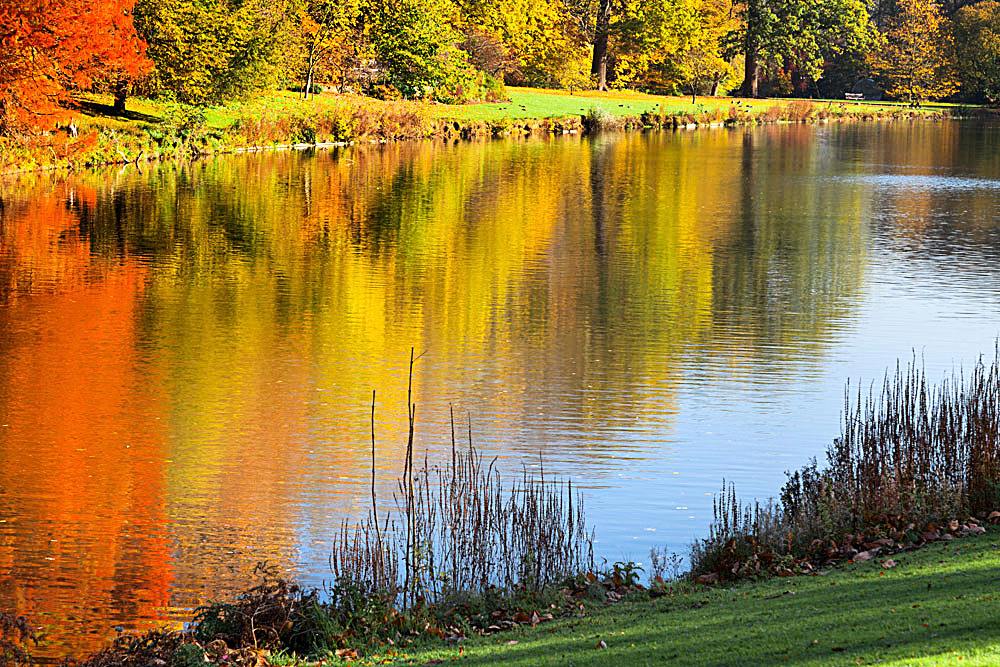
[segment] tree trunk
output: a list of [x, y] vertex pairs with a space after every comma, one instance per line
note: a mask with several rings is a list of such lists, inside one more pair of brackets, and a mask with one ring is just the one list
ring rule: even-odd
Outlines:
[[318, 36], [309, 47], [305, 80], [303, 91], [303, 100], [309, 100], [312, 90], [314, 73], [317, 59]]
[[751, 49], [749, 45], [745, 55], [745, 67], [744, 80], [741, 89], [741, 96], [748, 98], [754, 98], [758, 97], [759, 91], [759, 68], [757, 62], [757, 54], [755, 48]]
[[596, 21], [593, 48], [593, 56], [591, 74], [597, 78], [598, 90], [607, 90], [608, 36], [611, 12], [611, 0], [600, 0]]
[[126, 101], [128, 93], [129, 84], [127, 80], [123, 79], [119, 79], [115, 84], [114, 95], [113, 113], [116, 115], [123, 115], [126, 110]]
[[757, 98], [759, 91], [758, 81], [759, 77], [758, 52], [758, 36], [760, 8], [759, 4], [762, 0], [749, 0], [747, 5], [745, 45], [744, 51], [745, 61], [744, 79], [741, 89], [741, 96], [749, 98]]

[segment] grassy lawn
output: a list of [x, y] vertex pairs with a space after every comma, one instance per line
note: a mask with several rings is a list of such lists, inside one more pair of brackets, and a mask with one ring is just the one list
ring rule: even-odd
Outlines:
[[[762, 112], [769, 108], [803, 101], [782, 99], [699, 98], [693, 105], [689, 97], [668, 97], [628, 91], [597, 92], [589, 91], [572, 94], [564, 91], [509, 87], [510, 102], [460, 105], [413, 103], [425, 106], [431, 116], [444, 119], [486, 121], [508, 118], [520, 119], [561, 117], [584, 114], [593, 107], [599, 107], [615, 115], [637, 116], [646, 111], [662, 111], [667, 114], [704, 112], [736, 105], [753, 112]], [[234, 101], [206, 109], [206, 121], [210, 128], [224, 129], [245, 113], [255, 115], [280, 115], [328, 109], [352, 100], [371, 105], [386, 104], [374, 99], [324, 93], [308, 101], [302, 100], [296, 92], [276, 91], [256, 95], [244, 101]], [[110, 118], [110, 96], [88, 95], [82, 98], [92, 105], [87, 113], [96, 122], [118, 124], [159, 122], [168, 112], [168, 105], [156, 101], [133, 98], [128, 101], [129, 119]], [[814, 100], [812, 104], [856, 111], [876, 111], [894, 103], [859, 103], [840, 100]], [[950, 105], [928, 104], [923, 108], [929, 111], [938, 111]]]
[[[510, 102], [456, 106], [452, 105], [433, 105], [433, 111], [437, 117], [477, 120], [491, 120], [499, 118], [543, 118], [585, 114], [591, 107], [599, 107], [615, 115], [636, 116], [648, 111], [662, 111], [667, 114], [703, 112], [738, 105], [753, 112], [761, 112], [769, 108], [804, 101], [785, 99], [747, 99], [723, 97], [701, 97], [693, 104], [690, 97], [671, 97], [628, 91], [611, 91], [607, 92], [587, 91], [572, 94], [565, 91], [507, 87]], [[853, 110], [877, 110], [896, 103], [860, 103], [841, 100], [815, 100], [810, 102], [817, 105], [849, 108]], [[942, 109], [948, 105], [930, 104], [924, 106], [929, 111]]]
[[632, 601], [591, 611], [583, 618], [562, 620], [491, 637], [469, 639], [460, 656], [457, 647], [421, 649], [393, 659], [395, 664], [435, 664], [439, 661], [469, 665], [631, 665], [842, 665], [865, 664], [902, 665], [1000, 665], [1000, 532], [995, 529], [982, 536], [932, 545], [921, 550], [892, 556], [898, 565], [888, 570], [882, 567], [883, 558], [833, 570], [822, 576], [785, 578], [651, 600]]

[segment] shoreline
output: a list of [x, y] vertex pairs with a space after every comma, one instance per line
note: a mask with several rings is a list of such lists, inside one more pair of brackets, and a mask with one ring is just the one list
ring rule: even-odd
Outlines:
[[[970, 643], [971, 638], [992, 639], [967, 619], [972, 605], [982, 611], [1000, 601], [986, 589], [1000, 560], [997, 548], [998, 528], [992, 527], [982, 533], [929, 543], [870, 559], [860, 557], [792, 577], [772, 576], [740, 580], [721, 587], [676, 578], [650, 587], [606, 577], [561, 593], [565, 600], [541, 607], [556, 597], [526, 599], [492, 613], [489, 626], [447, 626], [424, 628], [401, 625], [395, 641], [382, 637], [363, 639], [347, 631], [336, 636], [337, 647], [311, 654], [240, 643], [217, 632], [214, 613], [231, 613], [251, 598], [257, 604], [284, 606], [296, 623], [310, 623], [301, 610], [318, 599], [292, 582], [265, 579], [233, 601], [220, 601], [196, 611], [181, 629], [164, 628], [122, 634], [99, 652], [69, 659], [82, 667], [110, 667], [131, 659], [128, 664], [210, 665], [241, 664], [301, 667], [349, 663], [359, 665], [460, 663], [480, 666], [501, 661], [527, 665], [602, 664], [614, 655], [671, 663], [677, 656], [663, 650], [684, 651], [688, 664], [715, 665], [723, 655], [739, 656], [749, 664], [763, 664], [781, 653], [785, 660], [817, 660], [824, 653], [836, 665], [851, 656], [866, 663], [892, 654], [912, 665], [940, 659], [944, 652], [953, 660], [974, 659], [966, 664], [993, 664], [1000, 656], [1000, 644], [986, 642], [975, 650]], [[741, 631], [712, 635], [709, 642], [699, 633], [718, 622], [717, 615], [731, 623], [754, 617]], [[806, 607], [816, 622], [787, 625], [791, 608]], [[29, 652], [12, 663], [29, 665], [30, 635], [19, 647]], [[866, 619], [876, 612], [886, 625], [872, 628]], [[949, 640], [939, 640], [936, 627], [949, 627]], [[977, 652], [985, 652], [988, 662], [976, 662]], [[933, 623], [928, 623], [924, 609], [933, 609]], [[207, 621], [213, 624], [208, 634], [199, 626]], [[49, 664], [49, 659], [35, 657], [36, 664]], [[853, 605], [863, 605], [863, 614]]]
[[[772, 125], [961, 120], [981, 114], [982, 110], [960, 107], [915, 108], [885, 104], [799, 100], [741, 100], [737, 98], [704, 98], [690, 111], [667, 109], [666, 104], [678, 105], [676, 98], [638, 97], [634, 95], [568, 98], [581, 109], [593, 104], [585, 113], [545, 116], [488, 115], [495, 107], [503, 111], [516, 106], [517, 97], [502, 105], [470, 105], [444, 108], [420, 102], [387, 102], [347, 95], [328, 95], [325, 105], [298, 109], [288, 96], [278, 98], [286, 108], [258, 110], [238, 106], [231, 117], [213, 124], [205, 120], [206, 112], [174, 111], [160, 106], [161, 118], [135, 110], [125, 119], [100, 114], [104, 106], [85, 100], [81, 104], [78, 135], [71, 138], [65, 129], [26, 141], [0, 140], [0, 178], [31, 173], [65, 171], [221, 155], [290, 150], [326, 150], [364, 143], [376, 144], [410, 140], [463, 141], [541, 136], [586, 135], [608, 132], [681, 131], [741, 128]], [[136, 104], [156, 109], [155, 103], [140, 99]], [[549, 95], [566, 106], [567, 96]]]

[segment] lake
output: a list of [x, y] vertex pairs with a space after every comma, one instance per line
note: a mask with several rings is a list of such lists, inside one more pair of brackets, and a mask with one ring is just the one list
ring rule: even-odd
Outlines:
[[449, 408], [479, 446], [509, 472], [540, 465], [582, 487], [599, 559], [643, 561], [653, 545], [683, 553], [708, 528], [712, 497], [726, 478], [746, 497], [775, 495], [788, 471], [820, 456], [838, 433], [846, 380], [868, 386], [899, 360], [920, 357], [934, 380], [993, 351], [1000, 328], [1000, 124], [925, 121], [546, 138], [451, 144], [424, 142], [232, 156], [63, 175], [33, 174], [0, 182], [0, 609], [16, 609], [48, 627], [50, 657], [96, 649], [116, 631], [187, 618], [192, 606], [246, 587], [256, 562], [269, 561], [309, 585], [327, 579], [330, 537], [344, 519], [364, 513], [368, 501], [371, 391], [376, 390], [377, 472], [384, 499], [401, 469], [406, 436], [406, 375], [411, 347], [416, 349], [417, 450], [433, 460], [450, 446]]

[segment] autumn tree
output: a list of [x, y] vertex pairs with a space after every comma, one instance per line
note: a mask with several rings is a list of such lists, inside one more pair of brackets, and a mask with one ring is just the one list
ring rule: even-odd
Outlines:
[[967, 96], [994, 104], [1000, 103], [1000, 2], [990, 0], [960, 9], [955, 15], [954, 26], [957, 65], [963, 92]]
[[302, 79], [303, 98], [308, 99], [313, 91], [317, 71], [326, 68], [336, 73], [342, 90], [346, 87], [350, 69], [360, 64], [365, 38], [361, 19], [362, 5], [361, 0], [305, 0], [301, 26], [305, 52]]
[[734, 75], [733, 66], [723, 53], [723, 41], [727, 33], [733, 29], [734, 18], [724, 3], [719, 0], [695, 0], [691, 3], [693, 16], [690, 26], [672, 60], [672, 76], [681, 87], [691, 94], [693, 104], [699, 93], [707, 88], [712, 95], [716, 94], [720, 83]]
[[148, 54], [155, 65], [153, 81], [158, 92], [189, 104], [210, 104], [279, 84], [288, 76], [291, 65], [282, 53], [298, 31], [296, 0], [136, 0], [136, 26], [148, 44]]
[[744, 58], [744, 80], [740, 92], [745, 97], [756, 97], [760, 95], [759, 83], [762, 77], [780, 71], [794, 68], [804, 77], [813, 81], [821, 77], [824, 61], [844, 53], [865, 51], [869, 47], [874, 33], [864, 0], [744, 0], [741, 11], [741, 26], [729, 36], [730, 55], [742, 54]]
[[[470, 52], [474, 63], [492, 74], [501, 74], [510, 84], [549, 85], [561, 85], [568, 82], [568, 87], [584, 86], [589, 64], [581, 62], [586, 56], [581, 53], [587, 45], [587, 38], [578, 31], [570, 9], [562, 0], [459, 0], [463, 28], [467, 35], [463, 48]], [[486, 48], [490, 48], [494, 52], [487, 55]]]
[[642, 84], [659, 87], [662, 65], [673, 60], [690, 33], [696, 29], [697, 17], [691, 0], [664, 0], [656, 3], [634, 2], [625, 2], [619, 5], [611, 23], [610, 30], [615, 48], [615, 86], [623, 86]]
[[148, 67], [143, 43], [134, 30], [131, 13], [135, 0], [107, 0], [99, 3], [86, 0], [0, 0], [0, 133], [8, 134], [52, 126], [63, 114], [69, 91], [88, 88], [98, 81], [114, 78], [128, 78], [140, 76]]
[[456, 26], [460, 18], [457, 7], [449, 0], [371, 0], [364, 13], [369, 25], [372, 46], [384, 83], [408, 98], [432, 95], [436, 89], [456, 88], [471, 84], [473, 70], [464, 51], [458, 48], [463, 38]]
[[891, 96], [917, 105], [923, 100], [945, 97], [958, 90], [951, 58], [953, 42], [940, 9], [934, 0], [898, 0], [898, 14], [889, 20], [887, 29], [879, 34], [879, 40], [869, 59], [874, 74], [886, 83], [886, 92]]
[[612, 0], [598, 0], [598, 4], [593, 41], [593, 52], [591, 74], [595, 79], [599, 90], [607, 90], [608, 52], [612, 18], [613, 5]]

